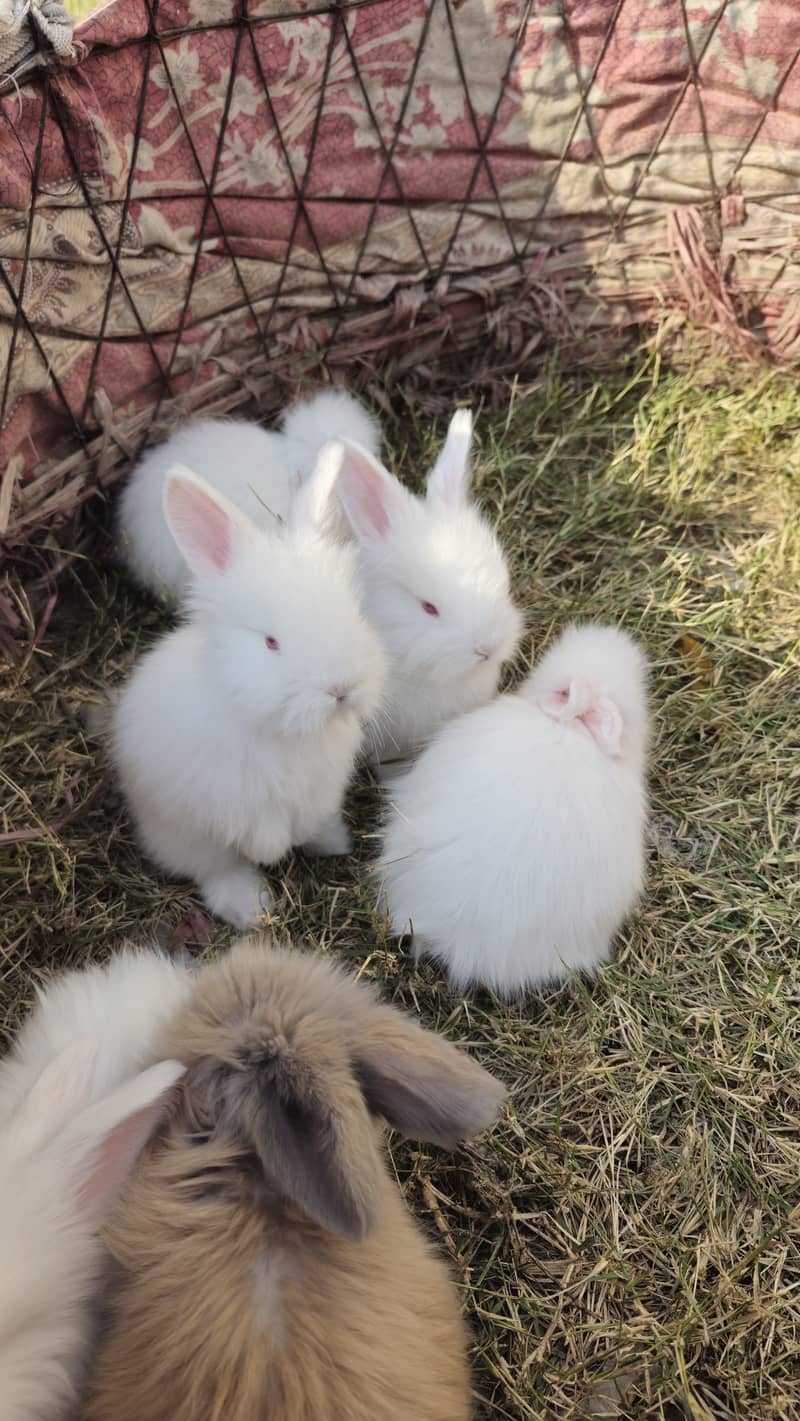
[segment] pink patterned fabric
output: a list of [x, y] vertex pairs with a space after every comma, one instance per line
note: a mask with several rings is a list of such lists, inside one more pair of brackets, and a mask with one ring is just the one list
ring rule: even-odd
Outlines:
[[[3, 160], [0, 169], [0, 533], [17, 542], [63, 517], [98, 477], [107, 481], [148, 434], [153, 420], [184, 407], [191, 393], [257, 392], [319, 362], [373, 364], [429, 334], [444, 351], [484, 348], [510, 371], [547, 338], [599, 339], [674, 302], [745, 349], [793, 360], [800, 352], [796, 228], [800, 217], [800, 7], [792, 0], [542, 0], [532, 7], [512, 0], [376, 0], [324, 10], [299, 0], [111, 0], [76, 30], [77, 61], [48, 70], [0, 98]], [[87, 458], [64, 470], [62, 460], [83, 447]]]

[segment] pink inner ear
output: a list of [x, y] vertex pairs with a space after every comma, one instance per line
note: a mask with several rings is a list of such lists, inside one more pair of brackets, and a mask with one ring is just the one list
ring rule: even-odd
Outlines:
[[180, 478], [174, 478], [169, 481], [167, 497], [169, 512], [176, 538], [190, 565], [204, 564], [209, 568], [222, 573], [227, 567], [231, 556], [231, 534], [229, 516], [203, 489]]
[[378, 491], [374, 486], [369, 486], [364, 489], [363, 504], [363, 512], [377, 535], [382, 536], [388, 528], [389, 520]]
[[95, 1151], [79, 1192], [79, 1206], [85, 1215], [100, 1222], [106, 1217], [132, 1171], [138, 1157], [153, 1132], [164, 1109], [164, 1100], [157, 1100], [133, 1114], [110, 1129]]
[[622, 715], [615, 703], [606, 697], [598, 697], [583, 714], [579, 717], [590, 733], [601, 751], [612, 758], [620, 755], [623, 729]]
[[553, 718], [564, 721], [581, 718], [591, 703], [590, 691], [581, 678], [572, 678], [567, 684], [556, 690], [542, 693], [538, 698], [539, 706]]
[[390, 494], [388, 483], [377, 469], [352, 446], [346, 446], [344, 459], [338, 477], [338, 486], [346, 513], [357, 535], [377, 537], [382, 537], [391, 525], [387, 505]]
[[127, 1122], [123, 1122], [112, 1130], [98, 1148], [90, 1171], [84, 1180], [79, 1195], [80, 1206], [88, 1215], [103, 1214], [106, 1201], [113, 1199], [120, 1188], [129, 1164], [128, 1156], [125, 1150]]
[[567, 687], [538, 696], [539, 707], [549, 716], [564, 723], [578, 721], [586, 728], [601, 751], [612, 758], [620, 755], [623, 730], [622, 716], [616, 704], [607, 697], [593, 695], [589, 687], [576, 677]]

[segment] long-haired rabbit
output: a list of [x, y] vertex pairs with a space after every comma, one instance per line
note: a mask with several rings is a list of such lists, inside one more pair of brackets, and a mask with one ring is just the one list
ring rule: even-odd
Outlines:
[[184, 1069], [174, 1061], [164, 1062], [127, 1081], [111, 1094], [98, 1099], [96, 1075], [101, 1054], [94, 1042], [76, 1042], [53, 1058], [0, 1128], [0, 1408], [4, 1421], [52, 1421], [70, 1414], [83, 1373], [92, 1330], [91, 1312], [104, 1254], [97, 1234]]
[[415, 751], [448, 719], [489, 702], [495, 695], [502, 666], [513, 655], [522, 630], [522, 617], [511, 599], [508, 567], [496, 535], [470, 496], [471, 414], [461, 409], [452, 418], [444, 444], [427, 481], [424, 498], [413, 495], [365, 448], [345, 439], [345, 452], [335, 489], [357, 545], [357, 576], [366, 612], [379, 633], [390, 657], [382, 714], [371, 737], [372, 756], [381, 762], [404, 758]]
[[239, 945], [216, 966], [204, 968], [192, 998], [164, 1042], [188, 1062], [180, 1106], [152, 1146], [105, 1236], [116, 1266], [83, 1421], [367, 1421], [467, 1421], [470, 1386], [457, 1293], [443, 1264], [411, 1218], [385, 1163], [379, 1122], [448, 1148], [491, 1125], [502, 1103], [503, 1087], [467, 1056], [375, 999], [369, 990], [317, 955], [279, 950], [254, 940]]
[[412, 930], [420, 946], [441, 960], [454, 984], [481, 983], [504, 995], [566, 976], [569, 970], [594, 970], [607, 958], [612, 938], [637, 901], [643, 881], [646, 798], [644, 776], [648, 726], [645, 658], [626, 633], [609, 626], [571, 626], [545, 655], [518, 692], [455, 721], [441, 731], [407, 775], [391, 786], [382, 858], [375, 871], [396, 933]]
[[148, 451], [130, 474], [117, 505], [117, 535], [122, 557], [139, 583], [159, 596], [177, 598], [186, 589], [187, 567], [168, 529], [163, 510], [163, 492], [168, 472], [175, 464], [186, 465], [229, 499], [259, 527], [274, 531], [288, 515], [295, 475], [310, 478], [323, 445], [347, 436], [377, 454], [380, 447], [380, 432], [375, 420], [355, 398], [345, 392], [326, 390], [289, 408], [281, 431], [267, 431], [254, 421], [238, 418], [222, 419], [198, 418], [177, 429], [166, 441]]
[[211, 910], [240, 928], [255, 923], [259, 915], [260, 879], [256, 864], [273, 865], [294, 845], [322, 854], [346, 853], [351, 840], [342, 815], [343, 798], [367, 723], [378, 708], [385, 662], [378, 637], [362, 617], [352, 581], [352, 551], [319, 536], [318, 520], [327, 504], [342, 447], [327, 446], [314, 480], [298, 493], [286, 527], [269, 535], [189, 471], [174, 470], [165, 484], [165, 515], [192, 575], [186, 624], [165, 636], [136, 666], [113, 711], [112, 753], [146, 853], [167, 872], [194, 878]]
[[4, 1120], [25, 1096], [42, 1070], [64, 1049], [82, 1039], [93, 1039], [98, 1044], [98, 1057], [92, 1080], [97, 1100], [156, 1060], [156, 1044], [166, 1025], [190, 994], [194, 978], [190, 967], [155, 950], [128, 946], [117, 952], [106, 962], [59, 974], [37, 990], [37, 1001], [0, 1064], [0, 1121]]

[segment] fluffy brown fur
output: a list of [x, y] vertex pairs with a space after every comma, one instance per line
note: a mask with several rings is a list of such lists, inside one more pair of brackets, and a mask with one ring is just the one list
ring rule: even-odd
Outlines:
[[378, 1116], [409, 1134], [451, 1145], [492, 1123], [502, 1101], [502, 1087], [456, 1048], [375, 1002], [370, 992], [316, 956], [279, 951], [251, 941], [202, 974], [193, 998], [164, 1045], [188, 1066], [179, 1116], [162, 1130], [107, 1235], [118, 1273], [107, 1299], [108, 1316], [91, 1383], [84, 1421], [467, 1421], [471, 1408], [464, 1330], [449, 1273], [419, 1233], [385, 1167]]

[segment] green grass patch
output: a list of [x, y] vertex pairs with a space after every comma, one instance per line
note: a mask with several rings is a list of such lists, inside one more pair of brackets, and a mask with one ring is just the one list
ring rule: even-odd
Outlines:
[[[529, 626], [516, 676], [569, 617], [611, 618], [643, 639], [653, 665], [652, 823], [647, 894], [603, 976], [509, 1008], [484, 995], [454, 997], [427, 963], [419, 968], [388, 939], [363, 882], [363, 867], [377, 851], [378, 793], [365, 777], [351, 795], [359, 842], [353, 860], [316, 863], [294, 857], [272, 876], [279, 928], [351, 963], [394, 1000], [470, 1046], [511, 1088], [508, 1116], [496, 1131], [458, 1155], [396, 1145], [392, 1156], [409, 1204], [450, 1258], [472, 1325], [481, 1416], [515, 1421], [597, 1415], [696, 1421], [800, 1417], [800, 968], [798, 946], [800, 855], [800, 391], [777, 374], [747, 383], [700, 373], [666, 373], [650, 362], [608, 381], [547, 375], [501, 414], [479, 418], [478, 493], [499, 522]], [[35, 982], [59, 966], [101, 958], [123, 937], [193, 940], [204, 933], [188, 886], [162, 881], [143, 860], [98, 746], [82, 733], [79, 707], [118, 680], [165, 623], [164, 615], [137, 595], [109, 558], [76, 562], [62, 580], [46, 633], [36, 639], [43, 611], [15, 589], [28, 644], [0, 680], [4, 728], [0, 830], [30, 837], [5, 844], [0, 865], [2, 1023], [11, 1032]], [[389, 428], [398, 470], [413, 483], [443, 434], [407, 417]], [[199, 950], [215, 953], [229, 937], [217, 926]]]

